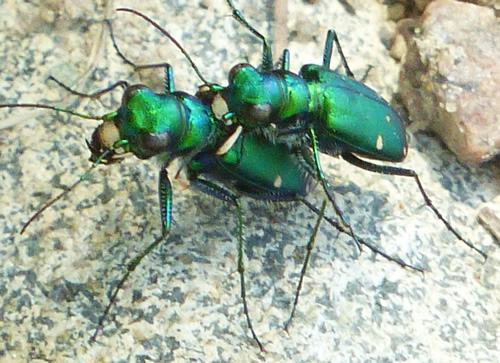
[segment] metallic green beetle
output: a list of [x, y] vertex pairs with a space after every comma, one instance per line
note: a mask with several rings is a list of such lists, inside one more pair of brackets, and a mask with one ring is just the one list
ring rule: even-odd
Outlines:
[[[353, 78], [342, 75], [330, 68], [331, 55], [334, 41], [342, 58], [348, 75], [352, 75], [343, 56], [338, 39], [334, 30], [329, 30], [327, 37], [324, 53], [323, 65], [303, 65], [298, 75], [289, 71], [289, 52], [285, 49], [281, 69], [273, 69], [271, 51], [266, 39], [258, 33], [264, 41], [263, 63], [260, 71], [249, 64], [240, 64], [233, 67], [229, 74], [227, 87], [207, 86], [201, 88], [197, 96], [203, 99], [205, 92], [214, 92], [222, 97], [227, 104], [227, 113], [222, 117], [243, 125], [246, 130], [265, 130], [273, 141], [288, 140], [293, 134], [298, 143], [304, 142], [300, 136], [313, 129], [317, 135], [319, 151], [335, 156], [345, 153], [354, 153], [374, 159], [395, 162], [403, 161], [407, 153], [406, 133], [402, 120], [386, 101], [373, 90]], [[248, 24], [237, 10], [233, 10], [238, 20]]]
[[[0, 105], [0, 107], [36, 107], [53, 109], [86, 118], [102, 120], [103, 124], [97, 128], [88, 144], [92, 154], [93, 168], [102, 163], [108, 164], [121, 161], [126, 154], [132, 154], [143, 160], [158, 155], [164, 162], [159, 174], [159, 191], [162, 228], [162, 235], [129, 263], [125, 274], [118, 284], [102, 317], [93, 338], [97, 335], [120, 290], [130, 274], [156, 246], [167, 238], [171, 227], [172, 199], [172, 189], [166, 168], [173, 159], [180, 157], [186, 158], [186, 167], [191, 184], [208, 194], [236, 205], [238, 221], [238, 269], [240, 273], [241, 293], [245, 313], [250, 330], [259, 347], [263, 348], [252, 326], [247, 307], [244, 285], [243, 250], [243, 214], [239, 200], [240, 196], [248, 196], [255, 199], [278, 201], [301, 201], [318, 215], [318, 222], [324, 218], [337, 229], [356, 238], [352, 230], [333, 221], [323, 215], [325, 207], [320, 211], [304, 199], [310, 190], [315, 178], [326, 183], [319, 164], [314, 127], [309, 130], [312, 141], [313, 153], [309, 148], [309, 144], [302, 142], [297, 145], [289, 145], [283, 142], [273, 142], [258, 133], [245, 133], [233, 139], [233, 130], [215, 116], [209, 106], [214, 106], [211, 102], [203, 103], [195, 97], [174, 90], [172, 68], [166, 64], [165, 82], [167, 86], [165, 94], [156, 94], [143, 85], [129, 86], [125, 83], [118, 83], [109, 89], [122, 85], [127, 87], [120, 108], [116, 111], [97, 118], [52, 106], [36, 105]], [[322, 82], [326, 75], [312, 67], [307, 70], [311, 83]], [[359, 242], [383, 256], [406, 267], [410, 267], [400, 260], [393, 259], [358, 238]], [[38, 211], [28, 224], [48, 207], [68, 192], [70, 188]], [[287, 127], [286, 132], [304, 133], [299, 124], [297, 130]], [[349, 84], [350, 79], [346, 77], [338, 82], [344, 85]], [[326, 132], [317, 136], [320, 143], [322, 137], [330, 138]], [[319, 96], [324, 90], [317, 91], [313, 89], [310, 93]], [[354, 93], [359, 85], [356, 81], [351, 87]], [[288, 121], [284, 118], [276, 120], [276, 124]], [[300, 287], [299, 283], [294, 309], [296, 305]], [[310, 239], [312, 244], [318, 227]], [[74, 186], [86, 178], [86, 173]], [[249, 125], [245, 119], [241, 119], [242, 124]]]
[[[348, 162], [365, 170], [382, 174], [405, 176], [414, 179], [427, 205], [455, 237], [486, 258], [486, 254], [464, 239], [439, 212], [426, 193], [415, 170], [375, 164], [364, 160], [357, 156], [383, 161], [400, 162], [406, 157], [408, 149], [403, 121], [386, 101], [373, 90], [354, 79], [343, 53], [335, 30], [328, 31], [322, 65], [304, 65], [298, 75], [289, 71], [289, 51], [284, 49], [281, 69], [274, 69], [271, 49], [266, 38], [251, 26], [230, 0], [226, 0], [233, 11], [233, 16], [263, 42], [262, 64], [259, 70], [248, 64], [238, 64], [230, 70], [228, 87], [207, 84], [202, 86], [196, 96], [212, 107], [216, 115], [228, 124], [240, 125], [239, 134], [250, 133], [262, 134], [274, 143], [281, 143], [291, 146], [310, 146], [313, 150], [314, 168], [326, 194], [345, 225], [352, 229], [335, 202], [319, 161], [319, 152], [341, 157]], [[334, 42], [347, 76], [343, 76], [330, 68]], [[219, 108], [222, 103], [226, 108]]]

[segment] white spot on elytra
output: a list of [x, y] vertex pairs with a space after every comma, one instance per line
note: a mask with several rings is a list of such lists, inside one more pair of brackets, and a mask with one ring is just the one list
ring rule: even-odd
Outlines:
[[376, 149], [378, 150], [382, 150], [383, 148], [383, 139], [382, 135], [379, 134], [377, 137], [376, 144]]
[[282, 183], [282, 179], [280, 175], [278, 175], [274, 181], [273, 186], [277, 188], [281, 187]]

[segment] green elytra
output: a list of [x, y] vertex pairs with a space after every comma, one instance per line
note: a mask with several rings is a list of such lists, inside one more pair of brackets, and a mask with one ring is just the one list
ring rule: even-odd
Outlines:
[[[249, 64], [239, 64], [230, 71], [229, 85], [221, 90], [221, 95], [226, 102], [230, 113], [224, 117], [229, 119], [234, 117], [249, 130], [266, 127], [272, 124], [275, 131], [274, 137], [279, 139], [280, 133], [284, 135], [293, 133], [294, 124], [302, 122], [302, 130], [313, 128], [318, 136], [318, 147], [321, 152], [338, 156], [339, 150], [351, 152], [367, 157], [388, 161], [398, 162], [405, 158], [407, 151], [405, 131], [402, 121], [386, 101], [365, 85], [345, 76], [319, 65], [306, 65], [301, 68], [299, 75], [294, 74], [285, 69], [277, 69], [269, 72], [259, 71]], [[330, 30], [327, 43], [335, 33]]]

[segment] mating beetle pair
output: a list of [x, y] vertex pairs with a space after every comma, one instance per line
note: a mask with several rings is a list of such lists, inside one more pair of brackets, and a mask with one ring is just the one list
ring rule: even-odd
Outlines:
[[[239, 217], [239, 256], [243, 256], [243, 246], [241, 212], [238, 200], [239, 194], [269, 200], [287, 200], [305, 196], [309, 190], [312, 177], [316, 178], [320, 171], [317, 153], [330, 149], [332, 154], [334, 146], [342, 151], [355, 152], [350, 149], [340, 149], [343, 140], [332, 136], [321, 128], [321, 119], [312, 115], [302, 115], [297, 120], [299, 127], [295, 128], [286, 123], [290, 119], [269, 118], [272, 124], [285, 134], [298, 135], [292, 145], [280, 139], [280, 133], [274, 141], [258, 135], [270, 130], [267, 125], [248, 126], [245, 116], [238, 115], [239, 110], [233, 107], [239, 100], [228, 102], [229, 112], [234, 114], [233, 126], [242, 120], [243, 132], [220, 153], [221, 147], [232, 135], [226, 125], [212, 115], [209, 102], [205, 104], [196, 98], [174, 92], [171, 68], [167, 67], [167, 90], [165, 95], [155, 95], [145, 88], [133, 86], [126, 91], [123, 104], [117, 112], [104, 116], [105, 133], [97, 132], [90, 144], [95, 164], [114, 161], [122, 157], [121, 152], [130, 152], [143, 159], [161, 153], [166, 163], [179, 155], [188, 158], [188, 172], [194, 184], [213, 195], [226, 200], [235, 201]], [[172, 205], [171, 187], [166, 173], [163, 168], [160, 172], [160, 202], [164, 232], [140, 257], [133, 260], [124, 279], [150, 250], [165, 238], [169, 228]], [[218, 185], [211, 180], [202, 181], [197, 175], [206, 175], [222, 183]], [[336, 80], [343, 85], [348, 84], [351, 80], [340, 77]], [[155, 120], [149, 116], [158, 113], [165, 116]], [[382, 139], [382, 148], [392, 140]], [[371, 144], [380, 150], [380, 141]], [[388, 113], [391, 107], [382, 103]], [[228, 87], [221, 92], [231, 94]], [[315, 150], [314, 134], [318, 140]], [[355, 134], [355, 127], [348, 133]], [[324, 176], [318, 177], [326, 183]], [[265, 116], [259, 120], [266, 122]], [[273, 175], [272, 170], [280, 170]], [[269, 152], [261, 153], [266, 148]], [[358, 144], [359, 149], [365, 145]], [[354, 122], [355, 118], [347, 118]], [[322, 217], [322, 211], [317, 214]], [[339, 90], [338, 85], [333, 88]], [[305, 121], [304, 126], [299, 123]], [[310, 80], [316, 76], [311, 75]], [[312, 155], [309, 148], [313, 149]]]

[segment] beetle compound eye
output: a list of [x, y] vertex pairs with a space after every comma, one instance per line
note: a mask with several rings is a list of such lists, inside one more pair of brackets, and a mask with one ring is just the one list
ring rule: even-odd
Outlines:
[[148, 150], [154, 154], [165, 151], [171, 146], [171, 132], [164, 132], [162, 133], [155, 133], [141, 134], [138, 136], [138, 140], [140, 147], [144, 150]]
[[248, 110], [248, 120], [246, 121], [251, 121], [251, 123], [258, 124], [264, 122], [268, 122], [271, 116], [272, 112], [272, 107], [270, 103], [265, 103], [261, 104], [258, 104], [249, 106], [247, 112]]
[[129, 87], [128, 87], [124, 93], [122, 99], [122, 104], [127, 104], [131, 98], [132, 98], [142, 90], [145, 89], [150, 89], [146, 86], [142, 85], [134, 85]]
[[245, 63], [240, 63], [232, 68], [229, 73], [228, 77], [228, 81], [230, 84], [234, 82], [234, 80], [239, 73], [243, 70], [249, 68], [247, 69], [251, 69], [255, 70], [255, 68], [249, 64]]

